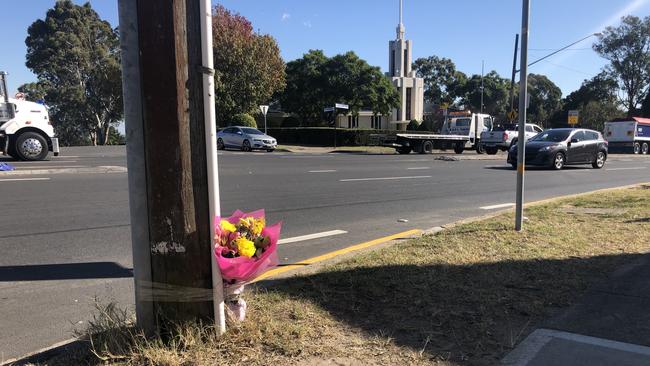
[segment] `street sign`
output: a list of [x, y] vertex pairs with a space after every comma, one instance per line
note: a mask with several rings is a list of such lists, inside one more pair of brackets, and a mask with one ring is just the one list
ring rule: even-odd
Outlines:
[[335, 108], [340, 109], [348, 110], [349, 108], [350, 107], [346, 104], [336, 103], [335, 106]]
[[324, 112], [332, 112], [336, 109], [333, 107], [326, 107], [325, 109], [324, 107]]
[[515, 121], [516, 120], [518, 116], [517, 112], [513, 110], [508, 113], [508, 117], [511, 122]]
[[579, 111], [577, 110], [570, 110], [568, 113], [568, 124], [571, 125], [577, 125], [579, 121]]
[[268, 111], [269, 107], [268, 105], [260, 105], [260, 109], [264, 116], [266, 116]]

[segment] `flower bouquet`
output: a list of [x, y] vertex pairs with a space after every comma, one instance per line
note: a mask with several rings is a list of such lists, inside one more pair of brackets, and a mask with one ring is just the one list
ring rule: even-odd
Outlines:
[[215, 217], [214, 254], [224, 282], [225, 302], [234, 320], [243, 321], [246, 313], [246, 302], [241, 297], [245, 283], [254, 279], [270, 268], [278, 265], [277, 246], [281, 229], [281, 222], [267, 227], [264, 210], [247, 213], [238, 210], [229, 218]]

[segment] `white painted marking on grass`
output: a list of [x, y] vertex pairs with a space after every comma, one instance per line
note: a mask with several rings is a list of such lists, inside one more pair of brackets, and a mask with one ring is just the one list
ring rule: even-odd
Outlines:
[[490, 210], [504, 208], [515, 206], [515, 203], [505, 203], [503, 204], [498, 204], [489, 206], [485, 206], [479, 208], [481, 209], [484, 210]]
[[604, 170], [609, 171], [615, 171], [632, 170], [640, 170], [647, 169], [647, 167], [626, 167], [624, 168], [609, 168]]
[[339, 230], [333, 230], [329, 231], [300, 236], [290, 238], [280, 239], [277, 244], [285, 244], [310, 240], [331, 236], [339, 235], [348, 233], [347, 231]]
[[326, 173], [335, 172], [338, 170], [311, 170], [313, 171], [309, 171], [309, 173]]
[[433, 176], [405, 176], [403, 177], [393, 177], [371, 178], [367, 178], [347, 179], [343, 179], [339, 181], [341, 182], [345, 182], [364, 181], [370, 181], [389, 180], [393, 180], [414, 179], [419, 179], [430, 178]]
[[431, 168], [429, 167], [411, 167], [407, 168], [407, 170], [427, 170]]
[[0, 179], [0, 182], [6, 182], [25, 181], [43, 181], [50, 180], [50, 178], [14, 178], [10, 179]]

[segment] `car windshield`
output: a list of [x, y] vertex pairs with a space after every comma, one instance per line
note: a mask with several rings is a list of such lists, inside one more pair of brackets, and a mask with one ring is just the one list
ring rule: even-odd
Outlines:
[[263, 135], [264, 133], [256, 129], [252, 128], [242, 128], [243, 132], [250, 135]]
[[529, 140], [530, 141], [536, 141], [557, 142], [561, 142], [566, 140], [569, 136], [572, 131], [570, 130], [551, 130], [540, 133]]

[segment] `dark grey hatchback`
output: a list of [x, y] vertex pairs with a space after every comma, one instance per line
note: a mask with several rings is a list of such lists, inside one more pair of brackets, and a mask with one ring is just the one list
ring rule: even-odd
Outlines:
[[[593, 130], [569, 128], [545, 130], [527, 141], [525, 151], [525, 161], [527, 165], [547, 166], [557, 170], [561, 169], [566, 165], [591, 164], [594, 168], [599, 169], [603, 167], [607, 158], [608, 150], [608, 144], [599, 132]], [[507, 162], [511, 164], [515, 170], [517, 167], [517, 146], [515, 145], [509, 151]]]

